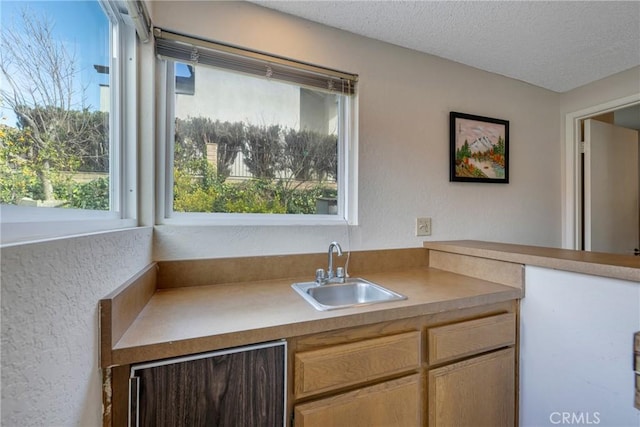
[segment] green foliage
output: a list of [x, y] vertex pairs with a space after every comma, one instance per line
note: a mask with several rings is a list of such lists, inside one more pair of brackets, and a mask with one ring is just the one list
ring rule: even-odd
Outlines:
[[173, 210], [179, 212], [212, 212], [235, 213], [267, 213], [312, 214], [316, 213], [316, 198], [321, 197], [331, 197], [337, 195], [336, 190], [318, 185], [308, 189], [287, 189], [282, 180], [252, 179], [236, 182], [226, 182], [215, 178], [215, 169], [209, 165], [201, 176], [195, 176], [179, 168], [174, 168], [174, 197]]
[[[328, 136], [305, 130], [283, 129], [279, 126], [246, 126], [241, 123], [220, 122], [200, 117], [176, 121], [176, 135], [174, 181], [174, 211], [190, 212], [272, 213], [316, 214], [316, 199], [323, 197], [336, 197], [337, 190], [323, 183], [326, 179], [337, 175], [336, 163], [337, 137], [333, 134]], [[108, 170], [108, 117], [105, 113], [84, 111], [66, 111], [66, 125], [53, 126], [62, 113], [53, 108], [33, 108], [28, 110], [28, 115], [42, 117], [40, 136], [46, 132], [51, 144], [44, 145], [35, 140], [33, 129], [24, 121], [19, 122], [19, 129], [0, 125], [0, 203], [16, 204], [22, 199], [45, 200], [44, 187], [45, 174], [53, 189], [53, 198], [61, 202], [64, 207], [105, 210], [109, 209], [109, 178], [101, 178], [85, 183], [74, 182], [74, 172], [81, 170]], [[246, 164], [256, 178], [235, 182], [228, 182], [229, 170], [239, 150], [244, 150]], [[206, 144], [218, 143], [218, 158], [214, 166], [206, 158]], [[51, 125], [46, 130], [47, 120]]]
[[245, 213], [287, 213], [286, 208], [272, 181], [256, 179], [258, 180], [249, 180], [239, 183], [224, 183], [225, 191], [223, 195], [224, 199], [224, 212]]
[[[4, 203], [14, 203], [20, 198], [46, 199], [45, 182], [53, 183], [60, 171], [71, 172], [82, 170], [108, 172], [108, 114], [100, 112], [78, 111], [66, 111], [62, 120], [62, 112], [55, 108], [29, 108], [20, 106], [18, 110], [22, 113], [18, 117], [18, 128], [2, 126], [0, 132], [1, 183]], [[26, 119], [30, 117], [38, 117], [38, 120]]]
[[337, 197], [337, 189], [318, 184], [312, 187], [304, 189], [284, 190], [283, 198], [286, 200], [286, 205], [287, 213], [294, 214], [315, 214], [317, 209], [316, 204], [317, 198]]
[[[88, 169], [92, 171], [108, 171], [108, 130], [106, 129], [107, 115], [101, 112], [77, 111], [66, 112], [70, 121], [53, 126], [57, 112], [52, 108], [29, 108], [29, 114], [49, 117], [52, 123], [47, 131], [49, 135], [56, 135], [50, 144], [42, 145], [37, 142], [33, 129], [20, 120], [18, 128], [0, 125], [0, 203], [17, 204], [23, 199], [46, 200], [45, 182], [49, 182], [53, 190], [52, 196], [57, 200], [62, 201], [62, 206], [86, 209], [109, 209], [109, 192], [108, 179], [102, 178], [86, 184], [80, 184], [72, 181], [69, 174], [80, 169]], [[87, 155], [94, 149], [95, 157]], [[41, 126], [46, 127], [46, 123], [42, 121]]]
[[[233, 123], [216, 121], [203, 117], [176, 119], [176, 140], [174, 158], [174, 210], [181, 212], [267, 213], [316, 214], [316, 200], [321, 197], [335, 197], [338, 190], [324, 183], [328, 178], [337, 176], [337, 135], [325, 135], [307, 130], [285, 129], [278, 125], [268, 126], [246, 125], [240, 122]], [[240, 149], [244, 155], [244, 162], [253, 177], [234, 181], [228, 179], [230, 168]], [[207, 144], [217, 143], [217, 161], [215, 167], [207, 159]]]
[[42, 190], [42, 186], [38, 176], [37, 170], [32, 163], [28, 161], [28, 156], [30, 149], [30, 133], [11, 127], [0, 125], [0, 203], [7, 204], [17, 204], [19, 200], [26, 198], [30, 198], [34, 200], [41, 199], [43, 195]]
[[[213, 212], [214, 207], [219, 191], [219, 184], [215, 178], [215, 170], [204, 160], [192, 160], [186, 163], [184, 168], [174, 167], [174, 195], [173, 210], [179, 212]], [[200, 173], [195, 176], [194, 171]]]
[[98, 179], [82, 184], [75, 184], [72, 190], [70, 201], [71, 207], [82, 209], [107, 210], [109, 209], [109, 182], [108, 178], [98, 178]]
[[109, 179], [106, 177], [101, 177], [85, 183], [79, 183], [74, 181], [69, 175], [57, 177], [54, 181], [54, 193], [57, 200], [64, 201], [64, 207], [80, 209], [105, 210], [109, 210]]
[[35, 164], [41, 164], [47, 160], [51, 167], [58, 170], [71, 171], [77, 170], [95, 172], [109, 172], [109, 131], [108, 126], [109, 118], [108, 113], [99, 111], [79, 110], [66, 110], [56, 107], [30, 107], [19, 105], [15, 109], [18, 119], [18, 128], [30, 133], [30, 160]]

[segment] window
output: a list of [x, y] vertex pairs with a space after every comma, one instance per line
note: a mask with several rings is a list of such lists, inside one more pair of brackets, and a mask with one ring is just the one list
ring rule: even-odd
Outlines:
[[356, 76], [228, 46], [194, 39], [156, 29], [156, 52], [166, 61], [167, 113], [167, 131], [166, 170], [172, 172], [165, 178], [165, 218], [174, 219], [214, 218], [242, 222], [237, 214], [268, 221], [278, 217], [290, 222], [293, 214], [300, 221], [322, 219], [330, 221], [349, 219], [353, 222], [355, 209], [355, 139], [352, 132]]
[[2, 243], [6, 243], [134, 225], [128, 204], [135, 195], [121, 190], [126, 186], [132, 187], [121, 160], [126, 149], [124, 138], [129, 112], [125, 111], [125, 85], [136, 84], [126, 78], [126, 67], [132, 67], [135, 62], [122, 60], [135, 54], [135, 33], [131, 26], [125, 25], [126, 11], [111, 3], [94, 1], [72, 2], [2, 2], [0, 73], [1, 102], [0, 107], [0, 200], [2, 206]]

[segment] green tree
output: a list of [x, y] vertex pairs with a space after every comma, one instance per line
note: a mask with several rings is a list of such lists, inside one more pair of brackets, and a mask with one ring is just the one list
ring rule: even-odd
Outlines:
[[456, 161], [460, 162], [461, 161], [465, 158], [470, 158], [472, 155], [467, 139], [464, 143], [456, 152]]
[[495, 146], [494, 151], [495, 154], [505, 155], [505, 142], [501, 135], [499, 136], [497, 145]]

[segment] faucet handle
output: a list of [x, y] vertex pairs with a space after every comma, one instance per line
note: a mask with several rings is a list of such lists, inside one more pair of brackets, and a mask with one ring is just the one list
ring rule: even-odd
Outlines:
[[318, 268], [315, 273], [315, 281], [318, 283], [322, 283], [325, 279], [326, 278], [324, 269], [320, 268]]
[[336, 277], [341, 279], [345, 277], [345, 272], [343, 267], [337, 267], [336, 270]]

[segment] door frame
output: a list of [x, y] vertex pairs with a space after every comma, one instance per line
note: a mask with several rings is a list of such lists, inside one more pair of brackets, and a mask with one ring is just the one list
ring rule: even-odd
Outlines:
[[579, 249], [581, 245], [581, 224], [580, 207], [582, 202], [580, 187], [580, 152], [578, 148], [581, 141], [580, 126], [580, 121], [591, 117], [640, 104], [640, 93], [603, 103], [577, 111], [565, 114], [564, 168], [563, 207], [563, 224], [562, 247], [568, 249]]

